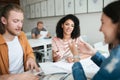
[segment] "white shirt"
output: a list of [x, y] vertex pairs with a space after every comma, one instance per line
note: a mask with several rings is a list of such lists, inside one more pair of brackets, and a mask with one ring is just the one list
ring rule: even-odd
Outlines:
[[7, 41], [8, 49], [9, 63], [9, 72], [12, 74], [20, 73], [24, 72], [23, 59], [23, 50], [21, 45], [19, 41], [17, 35], [12, 41], [8, 42]]

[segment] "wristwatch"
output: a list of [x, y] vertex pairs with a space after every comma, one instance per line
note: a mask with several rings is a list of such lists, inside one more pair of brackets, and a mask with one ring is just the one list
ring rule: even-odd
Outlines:
[[73, 59], [79, 59], [80, 61], [80, 55], [75, 55], [74, 54]]

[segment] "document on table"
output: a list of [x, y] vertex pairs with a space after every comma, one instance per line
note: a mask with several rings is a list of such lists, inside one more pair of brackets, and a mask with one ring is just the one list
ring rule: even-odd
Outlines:
[[44, 63], [39, 63], [40, 67], [44, 73], [45, 75], [54, 74], [65, 73], [69, 73], [67, 70], [60, 68], [53, 64], [55, 63], [51, 62], [46, 62]]
[[87, 58], [82, 60], [80, 60], [80, 64], [81, 63], [84, 70], [85, 74], [87, 77], [87, 78], [91, 78], [90, 79], [96, 74], [99, 69], [99, 68], [91, 59], [91, 57]]
[[[45, 75], [49, 74], [62, 73], [71, 73], [72, 71], [72, 67], [74, 63], [69, 63], [66, 61], [59, 61], [54, 63], [52, 62], [39, 63], [39, 64], [41, 68], [45, 74]], [[80, 64], [81, 63], [85, 73], [87, 77], [87, 78], [91, 78], [96, 74], [99, 69], [99, 67], [89, 58], [85, 58], [87, 59], [80, 60]]]
[[72, 69], [73, 63], [69, 63], [66, 61], [59, 61], [52, 64], [59, 68], [65, 70], [70, 73], [72, 72]]
[[48, 31], [40, 31], [40, 35], [41, 35], [40, 39], [47, 37]]

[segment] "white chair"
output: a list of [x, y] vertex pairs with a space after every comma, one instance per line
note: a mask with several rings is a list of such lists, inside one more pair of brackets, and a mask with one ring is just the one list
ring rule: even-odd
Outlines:
[[[41, 55], [42, 55], [42, 56], [41, 60], [37, 60], [43, 62], [52, 61], [52, 48], [50, 47], [48, 47], [47, 50], [43, 49], [38, 50], [34, 51], [38, 53]], [[37, 55], [36, 56], [37, 58]], [[39, 55], [38, 54], [38, 56], [39, 56]]]
[[31, 32], [27, 32], [25, 33], [27, 37], [27, 39], [31, 39]]
[[103, 42], [98, 42], [93, 45], [95, 49], [99, 51], [101, 54], [102, 52], [102, 56], [103, 55], [106, 57], [110, 56], [109, 55], [108, 44], [106, 44]]
[[51, 48], [47, 48], [47, 52], [44, 52], [44, 56], [42, 58], [42, 62], [47, 62], [48, 61], [52, 62], [53, 61], [52, 58], [52, 49]]
[[87, 35], [81, 35], [80, 38], [81, 38], [86, 42], [88, 42], [88, 38]]
[[104, 45], [104, 43], [102, 42], [98, 42], [93, 45], [95, 48], [98, 48]]

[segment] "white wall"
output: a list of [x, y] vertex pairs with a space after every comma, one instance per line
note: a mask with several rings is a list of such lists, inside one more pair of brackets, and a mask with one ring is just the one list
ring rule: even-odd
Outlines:
[[[88, 37], [89, 42], [92, 44], [96, 42], [101, 41], [103, 40], [103, 36], [102, 35], [100, 31], [99, 33], [99, 30], [101, 23], [100, 21], [101, 13], [92, 13], [90, 14], [82, 14], [76, 15], [79, 19], [80, 20], [80, 24], [81, 34], [83, 35], [87, 35]], [[32, 31], [30, 30], [34, 27], [36, 27], [36, 25], [37, 21], [41, 20], [45, 23], [44, 24], [50, 33], [53, 35], [55, 34], [55, 30], [56, 24], [58, 21], [62, 16], [58, 17], [51, 17], [47, 18], [33, 19], [26, 19], [24, 25], [23, 30], [26, 32]]]
[[101, 41], [103, 41], [103, 34], [99, 31], [101, 24], [101, 20], [100, 22], [101, 18], [101, 13], [92, 13], [90, 14], [83, 14], [77, 15], [80, 20], [80, 22], [81, 34], [84, 34], [88, 36], [89, 41], [91, 44]]
[[[79, 18], [80, 22], [81, 34], [83, 35], [87, 35], [88, 37], [89, 43], [93, 44], [94, 43], [101, 41], [103, 41], [103, 34], [100, 33], [99, 30], [101, 24], [100, 20], [101, 16], [101, 13], [90, 13], [88, 14], [77, 14], [76, 16]], [[37, 21], [41, 20], [45, 23], [44, 24], [49, 32], [53, 35], [55, 34], [55, 28], [56, 24], [58, 21], [62, 16], [58, 16], [60, 17], [53, 17], [43, 18], [33, 19], [29, 19], [25, 18], [25, 20], [23, 28], [24, 31], [27, 32], [32, 31], [30, 30], [34, 27], [36, 27], [36, 25]], [[23, 5], [22, 7], [24, 8]]]

